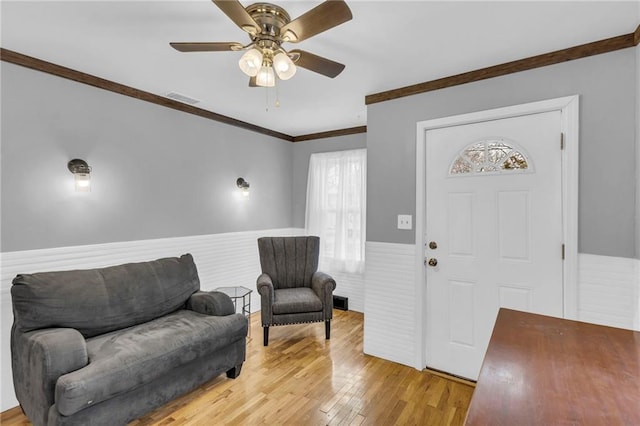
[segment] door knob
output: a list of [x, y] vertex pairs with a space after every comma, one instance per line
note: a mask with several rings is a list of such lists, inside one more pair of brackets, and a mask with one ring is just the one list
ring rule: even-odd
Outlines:
[[427, 263], [428, 263], [429, 266], [434, 267], [438, 264], [438, 262], [436, 258], [430, 258]]

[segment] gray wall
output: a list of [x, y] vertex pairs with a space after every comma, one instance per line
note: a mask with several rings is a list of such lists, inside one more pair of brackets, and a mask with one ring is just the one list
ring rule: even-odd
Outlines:
[[359, 134], [308, 141], [293, 143], [293, 226], [299, 228], [305, 228], [306, 195], [308, 174], [309, 159], [312, 153], [322, 152], [339, 151], [353, 149], [366, 148], [366, 133]]
[[636, 62], [636, 48], [630, 48], [619, 51], [454, 87], [370, 105], [368, 109], [367, 148], [368, 152], [367, 241], [411, 244], [415, 242], [415, 232], [396, 230], [396, 214], [408, 213], [415, 215], [416, 137], [416, 123], [424, 120], [578, 94], [580, 99], [579, 252], [624, 257], [635, 257], [636, 221], [637, 156], [635, 150], [637, 78], [640, 71]]
[[[292, 147], [290, 143], [42, 73], [2, 62], [1, 201], [2, 208], [0, 248], [3, 252], [64, 246], [290, 227], [292, 223]], [[84, 159], [92, 166], [92, 193], [74, 193], [73, 176], [67, 169], [67, 161], [76, 157]], [[240, 175], [251, 183], [250, 198], [239, 198], [235, 182]]]

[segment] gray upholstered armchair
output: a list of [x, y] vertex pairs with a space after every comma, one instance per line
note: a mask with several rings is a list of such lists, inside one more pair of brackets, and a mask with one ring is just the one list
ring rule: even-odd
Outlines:
[[336, 287], [335, 280], [327, 274], [317, 271], [320, 239], [315, 236], [304, 236], [302, 237], [264, 237], [258, 239], [258, 244], [262, 273], [257, 280], [257, 289], [261, 296], [261, 316], [264, 335], [264, 346], [268, 345], [270, 326], [325, 321], [326, 339], [330, 339], [330, 324], [333, 308], [333, 292]]

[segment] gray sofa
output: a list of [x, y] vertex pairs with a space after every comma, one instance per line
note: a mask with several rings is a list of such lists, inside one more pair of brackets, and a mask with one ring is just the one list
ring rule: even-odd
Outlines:
[[130, 421], [224, 372], [233, 379], [239, 374], [246, 352], [247, 319], [236, 312], [230, 298], [223, 293], [199, 291], [200, 283], [192, 256], [188, 254], [177, 258], [169, 258], [97, 269], [25, 274], [16, 276], [11, 290], [14, 316], [11, 339], [13, 378], [16, 395], [25, 413], [34, 425], [120, 425]]

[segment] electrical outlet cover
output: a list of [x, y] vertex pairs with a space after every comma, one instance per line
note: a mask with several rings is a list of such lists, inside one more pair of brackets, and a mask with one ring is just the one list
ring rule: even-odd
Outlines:
[[400, 229], [411, 230], [412, 228], [412, 215], [398, 215], [398, 221], [397, 228]]

